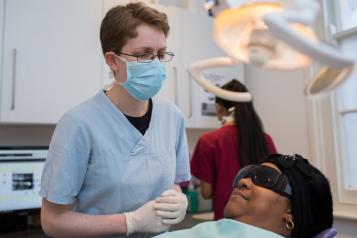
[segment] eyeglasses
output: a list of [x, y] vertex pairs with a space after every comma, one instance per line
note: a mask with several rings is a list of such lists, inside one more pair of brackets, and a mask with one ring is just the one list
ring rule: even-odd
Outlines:
[[286, 175], [280, 173], [272, 168], [262, 165], [253, 164], [255, 165], [250, 165], [246, 166], [239, 171], [233, 181], [232, 187], [235, 188], [239, 187], [239, 181], [244, 178], [250, 178], [255, 185], [269, 189], [278, 193], [288, 198], [292, 197], [292, 190], [290, 185], [289, 180]]
[[172, 52], [165, 52], [156, 54], [156, 55], [152, 53], [134, 54], [128, 54], [120, 52], [117, 53], [119, 54], [129, 56], [136, 57], [138, 62], [145, 63], [149, 63], [151, 62], [157, 57], [160, 62], [167, 62], [171, 61], [174, 56], [174, 53]]

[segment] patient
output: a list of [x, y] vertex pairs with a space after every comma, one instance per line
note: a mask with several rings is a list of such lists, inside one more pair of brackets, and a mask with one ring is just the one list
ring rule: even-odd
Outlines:
[[328, 180], [321, 172], [300, 155], [283, 155], [278, 154], [269, 156], [261, 165], [249, 165], [241, 169], [234, 179], [233, 184], [234, 189], [226, 206], [224, 212], [225, 218], [218, 221], [208, 222], [202, 223], [190, 229], [167, 233], [157, 236], [158, 238], [209, 237], [259, 238], [278, 237], [310, 238], [324, 230], [331, 227], [333, 222], [332, 207], [332, 198]]

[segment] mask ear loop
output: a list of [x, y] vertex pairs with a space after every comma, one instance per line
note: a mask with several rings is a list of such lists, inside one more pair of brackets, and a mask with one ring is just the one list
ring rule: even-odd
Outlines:
[[233, 106], [234, 107], [230, 107], [228, 110], [229, 113], [231, 113], [227, 116], [222, 116], [222, 120], [220, 120], [221, 125], [223, 125], [227, 123], [234, 122], [234, 115], [235, 107]]
[[117, 78], [115, 76], [114, 79], [112, 83], [114, 85], [122, 86], [127, 82], [128, 78], [128, 67], [127, 65], [128, 63], [126, 59], [117, 55], [114, 52], [114, 57], [115, 57], [124, 62], [125, 63], [126, 75], [126, 80], [123, 82], [119, 82], [115, 79]]

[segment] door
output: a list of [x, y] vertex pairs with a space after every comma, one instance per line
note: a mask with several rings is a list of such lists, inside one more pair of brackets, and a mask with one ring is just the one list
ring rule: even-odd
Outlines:
[[45, 124], [56, 123], [64, 112], [95, 94], [101, 87], [101, 60], [102, 56], [100, 48], [99, 34], [102, 6], [102, 1], [70, 0], [33, 0], [29, 1], [17, 0], [5, 0], [4, 38], [1, 95], [1, 108], [0, 121], [8, 123], [41, 123]]

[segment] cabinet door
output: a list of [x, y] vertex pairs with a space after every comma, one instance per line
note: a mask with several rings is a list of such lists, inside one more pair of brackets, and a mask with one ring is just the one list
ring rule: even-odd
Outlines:
[[[101, 60], [102, 68], [102, 79], [101, 86], [104, 88], [110, 88], [114, 79], [114, 74], [106, 63], [104, 56]], [[107, 12], [112, 8], [118, 5], [123, 5], [128, 3], [130, 1], [128, 0], [103, 0], [103, 4], [102, 19], [103, 19]]]
[[102, 1], [75, 0], [33, 0], [29, 1], [17, 0], [6, 0], [5, 5], [5, 15], [2, 80], [1, 91], [1, 113], [0, 118], [1, 122], [16, 123], [56, 123], [64, 112], [93, 95], [100, 89], [101, 77], [101, 55], [99, 36], [99, 30], [102, 12]]
[[[1, 84], [2, 66], [2, 54], [3, 36], [4, 18], [4, 1], [6, 0], [0, 0], [0, 90], [1, 88]], [[0, 91], [0, 103], [1, 101], [1, 89]], [[1, 116], [1, 112], [0, 114]]]
[[[193, 78], [189, 77], [187, 70], [190, 64], [198, 60], [214, 57], [221, 57], [226, 55], [216, 44], [212, 36], [213, 28], [213, 19], [205, 15], [195, 14], [188, 12], [184, 12], [182, 15], [181, 33], [182, 47], [180, 52], [182, 55], [182, 69], [179, 74], [181, 88], [180, 93], [185, 101], [182, 102], [187, 121], [186, 123], [187, 127], [196, 128], [215, 128], [219, 126], [219, 123], [215, 115], [215, 96], [209, 93], [196, 83]], [[235, 78], [243, 82], [243, 66], [236, 66], [238, 67], [214, 69], [207, 70], [206, 75], [215, 84], [219, 82], [221, 84], [234, 78]]]
[[167, 51], [172, 51], [175, 55], [171, 62], [165, 62], [166, 67], [167, 77], [164, 84], [157, 97], [169, 100], [175, 104], [180, 107], [180, 102], [179, 83], [178, 72], [181, 66], [181, 55], [180, 51], [181, 47], [180, 35], [181, 19], [181, 12], [183, 11], [176, 7], [170, 6], [155, 5], [154, 7], [160, 11], [166, 13], [168, 17], [170, 28], [169, 34], [167, 38]]

